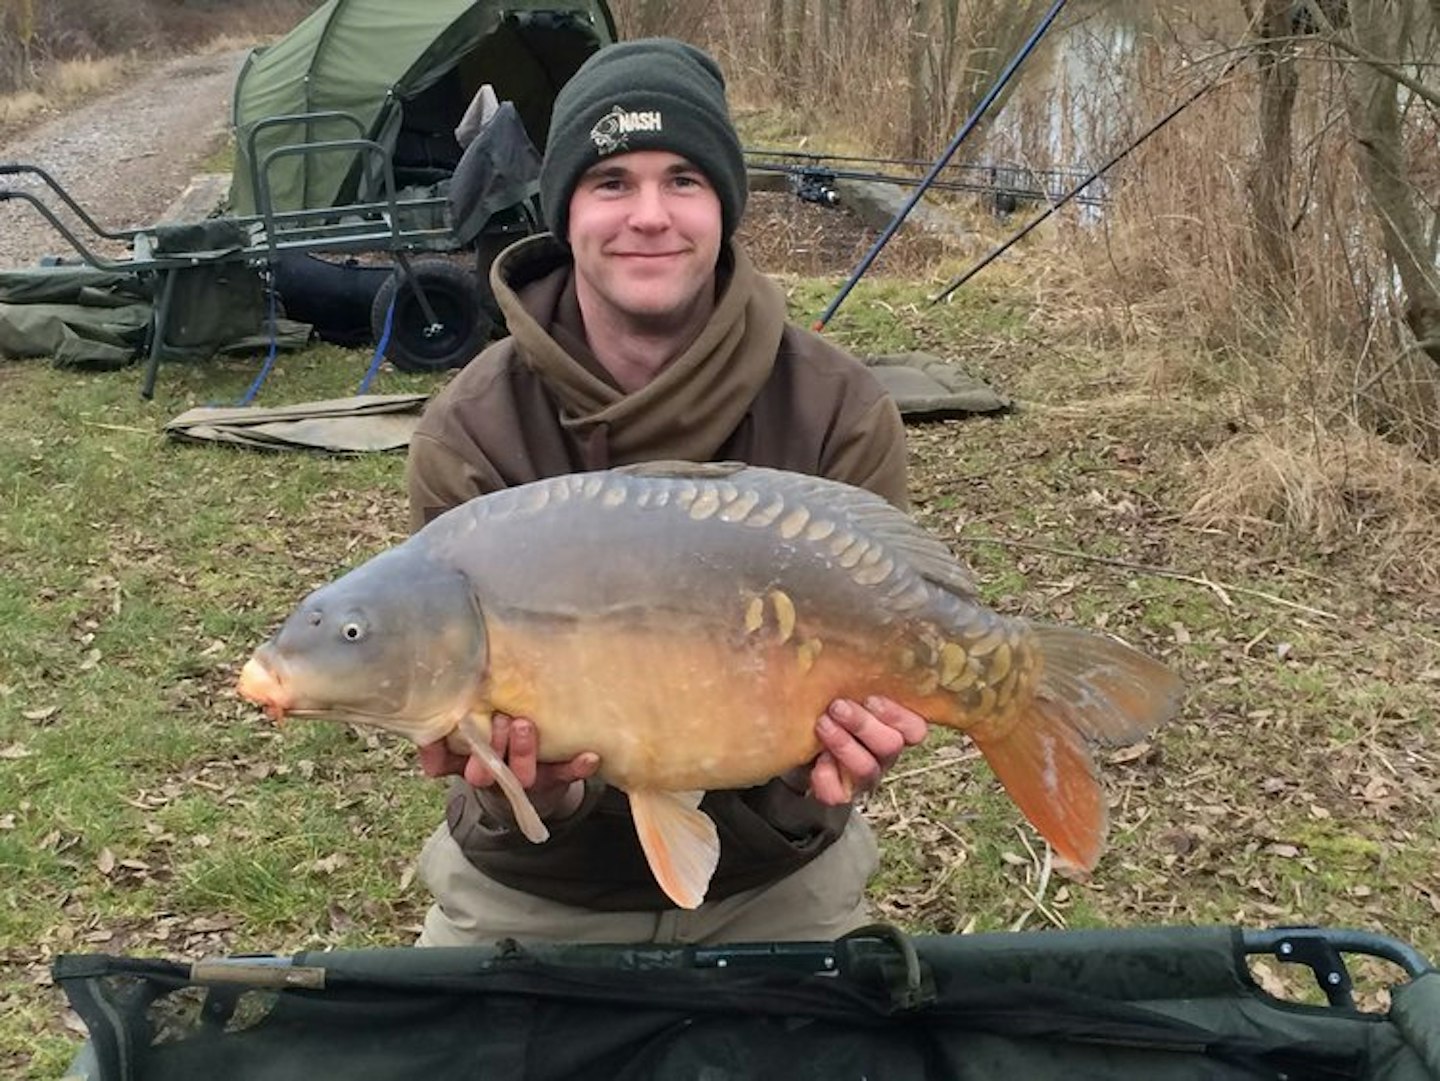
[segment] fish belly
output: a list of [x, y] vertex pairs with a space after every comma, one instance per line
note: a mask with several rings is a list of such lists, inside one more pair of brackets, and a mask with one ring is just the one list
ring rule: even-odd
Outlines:
[[602, 777], [621, 788], [680, 790], [739, 788], [759, 784], [813, 758], [820, 748], [814, 729], [819, 717], [833, 699], [879, 693], [922, 699], [884, 660], [897, 651], [833, 638], [782, 636], [762, 631], [719, 631], [675, 623], [662, 627], [510, 627], [490, 629], [491, 677], [488, 698], [494, 709], [533, 719], [541, 736], [540, 758], [555, 762], [589, 750], [600, 755]]

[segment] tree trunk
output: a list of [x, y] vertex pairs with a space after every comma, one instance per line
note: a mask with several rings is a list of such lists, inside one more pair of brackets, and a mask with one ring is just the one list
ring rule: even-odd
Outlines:
[[769, 0], [768, 6], [767, 30], [769, 61], [772, 75], [777, 91], [777, 98], [788, 101], [786, 71], [788, 60], [787, 31], [787, 0]]
[[[1349, 113], [1353, 136], [1359, 149], [1361, 171], [1373, 212], [1378, 220], [1388, 258], [1393, 263], [1406, 299], [1405, 319], [1425, 355], [1440, 367], [1440, 272], [1436, 269], [1434, 248], [1413, 187], [1407, 179], [1398, 84], [1374, 65], [1353, 62], [1350, 71]], [[1412, 24], [1398, 9], [1411, 10], [1404, 0], [1351, 0], [1351, 32], [1362, 53], [1394, 62]]]
[[1295, 47], [1290, 35], [1290, 0], [1264, 0], [1261, 18], [1259, 60], [1260, 91], [1258, 156], [1248, 180], [1258, 256], [1259, 285], [1276, 301], [1289, 295], [1296, 276], [1289, 227], [1290, 190], [1293, 171], [1293, 114], [1299, 83], [1295, 62]]
[[909, 23], [907, 67], [909, 74], [909, 135], [906, 153], [913, 158], [925, 157], [929, 147], [929, 111], [930, 73], [927, 55], [929, 34], [926, 0], [912, 0]]

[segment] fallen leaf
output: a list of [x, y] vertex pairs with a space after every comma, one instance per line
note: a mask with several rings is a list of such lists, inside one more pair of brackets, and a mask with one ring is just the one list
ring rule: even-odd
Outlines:
[[197, 918], [184, 924], [186, 931], [197, 934], [212, 933], [230, 929], [236, 924], [232, 918], [221, 916], [208, 916]]
[[1118, 765], [1138, 761], [1147, 757], [1152, 749], [1152, 744], [1148, 742], [1142, 742], [1120, 749], [1108, 756], [1107, 761], [1113, 765]]
[[0, 759], [9, 760], [17, 760], [32, 756], [33, 753], [21, 744], [16, 743], [0, 749]]
[[1266, 846], [1264, 850], [1268, 853], [1274, 855], [1284, 858], [1297, 858], [1300, 854], [1300, 849], [1293, 845], [1281, 843], [1273, 843]]
[[48, 720], [59, 712], [60, 707], [57, 705], [52, 705], [42, 708], [23, 712], [22, 716], [26, 719], [36, 723], [42, 723]]
[[112, 874], [116, 865], [116, 857], [110, 848], [106, 847], [101, 850], [95, 864], [102, 874], [108, 876]]

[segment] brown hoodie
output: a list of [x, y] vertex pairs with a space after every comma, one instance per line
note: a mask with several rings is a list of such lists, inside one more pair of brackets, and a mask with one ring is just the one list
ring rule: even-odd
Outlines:
[[[906, 506], [904, 433], [898, 410], [865, 366], [817, 336], [786, 323], [784, 294], [733, 244], [722, 258], [714, 314], [692, 344], [644, 388], [628, 394], [620, 390], [586, 345], [568, 252], [544, 234], [522, 241], [501, 254], [490, 282], [512, 332], [465, 367], [428, 407], [411, 442], [407, 473], [413, 529], [473, 496], [561, 474], [651, 460], [738, 461], [818, 475], [868, 488], [901, 507]], [[595, 782], [578, 812], [553, 827], [547, 844], [533, 846], [462, 783], [457, 783], [446, 814], [454, 837], [478, 869], [503, 884], [563, 902], [610, 910], [666, 908], [671, 904], [656, 886], [640, 851], [623, 796]], [[778, 879], [819, 855], [842, 831], [849, 808], [826, 808], [777, 780], [750, 791], [709, 793], [703, 804], [721, 832], [721, 859], [708, 894], [713, 900]]]

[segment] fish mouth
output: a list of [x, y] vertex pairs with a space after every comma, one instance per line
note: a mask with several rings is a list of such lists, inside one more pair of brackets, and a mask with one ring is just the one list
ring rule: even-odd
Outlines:
[[257, 654], [247, 661], [243, 667], [237, 682], [237, 691], [244, 698], [262, 707], [269, 718], [278, 724], [295, 711], [293, 698], [284, 686], [277, 672]]

